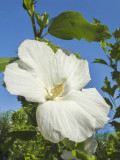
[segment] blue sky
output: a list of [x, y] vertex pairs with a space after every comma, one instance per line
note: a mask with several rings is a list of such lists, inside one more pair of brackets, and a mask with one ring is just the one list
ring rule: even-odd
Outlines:
[[[50, 0], [46, 0], [40, 1], [38, 0], [35, 10], [40, 14], [41, 14], [47, 11], [51, 18], [55, 17], [62, 12], [70, 10], [80, 12], [89, 22], [93, 22], [93, 16], [99, 20], [104, 24], [106, 24], [111, 32], [115, 31], [116, 27], [120, 27], [119, 11], [120, 1], [118, 0], [112, 1], [114, 0]], [[34, 39], [31, 22], [29, 17], [26, 11], [22, 7], [22, 0], [10, 0], [12, 1], [6, 0], [8, 1], [1, 1], [0, 10], [0, 58], [7, 57], [15, 57], [17, 56], [16, 52], [20, 43], [26, 39]], [[96, 64], [92, 64], [95, 58], [99, 58], [106, 59], [105, 55], [99, 43], [94, 42], [90, 43], [83, 39], [79, 41], [75, 39], [69, 41], [56, 38], [50, 35], [47, 35], [46, 38], [50, 40], [55, 44], [60, 46], [62, 48], [66, 48], [74, 52], [78, 52], [81, 56], [83, 58], [88, 60], [90, 69], [91, 79], [92, 79], [87, 86], [89, 88], [95, 87], [100, 92], [103, 97], [106, 94], [102, 92], [100, 88], [102, 87], [105, 76], [110, 74], [110, 69], [103, 65]], [[17, 110], [20, 106], [19, 102], [16, 101], [16, 96], [11, 95], [0, 85], [0, 111], [6, 111], [10, 109], [13, 110]], [[3, 74], [0, 74], [0, 84], [2, 84]], [[110, 112], [110, 117], [112, 117], [112, 112]], [[105, 128], [109, 130], [109, 125]]]

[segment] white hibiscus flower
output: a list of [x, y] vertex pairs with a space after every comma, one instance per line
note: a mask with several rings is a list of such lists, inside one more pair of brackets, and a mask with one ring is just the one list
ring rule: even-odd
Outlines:
[[65, 55], [62, 50], [59, 49], [55, 55], [52, 50], [46, 43], [33, 40], [25, 40], [20, 46], [18, 50], [18, 55], [20, 60], [8, 65], [5, 70], [5, 75], [4, 79], [8, 90], [11, 94], [24, 96], [27, 101], [35, 102], [39, 103], [36, 113], [36, 117], [39, 130], [45, 138], [53, 142], [58, 142], [62, 140], [66, 137], [75, 142], [80, 142], [85, 140], [92, 135], [95, 130], [103, 127], [107, 122], [109, 118], [107, 116], [109, 109], [109, 107], [101, 96], [95, 88], [87, 89], [82, 89], [90, 80], [89, 70], [87, 61], [78, 59], [72, 54], [69, 56]]

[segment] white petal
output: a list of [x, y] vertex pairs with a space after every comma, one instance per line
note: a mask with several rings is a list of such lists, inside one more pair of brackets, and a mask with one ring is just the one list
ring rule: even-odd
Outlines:
[[85, 150], [87, 154], [91, 155], [95, 153], [97, 146], [98, 145], [96, 140], [94, 138], [94, 133], [92, 136], [85, 141], [86, 142], [85, 146]]
[[58, 49], [57, 53], [56, 51], [56, 56], [59, 63], [58, 64], [58, 68], [59, 66], [58, 70], [59, 74], [58, 76], [62, 77], [67, 79], [66, 84], [66, 88], [67, 92], [71, 90], [79, 90], [83, 88], [83, 87], [87, 85], [87, 84], [90, 80], [90, 77], [88, 64], [87, 60], [83, 60], [77, 59], [75, 55], [71, 54], [69, 55], [71, 56], [66, 56], [68, 55], [64, 54], [62, 50]]
[[57, 76], [55, 75], [54, 74], [54, 70], [55, 64], [54, 66], [55, 55], [51, 48], [45, 42], [41, 42], [34, 40], [25, 40], [20, 46], [18, 50], [18, 54], [21, 60], [22, 61], [28, 66], [29, 66], [34, 74], [36, 73], [37, 77], [38, 75], [39, 77], [43, 83], [45, 88], [48, 89], [54, 86], [55, 85], [52, 76]]
[[88, 89], [84, 89], [81, 91], [72, 91], [68, 93], [64, 98], [63, 96], [63, 100], [71, 100], [76, 102], [77, 104], [94, 118], [96, 119], [96, 124], [95, 129], [99, 129], [104, 127], [104, 125], [108, 122], [109, 118], [107, 117], [110, 107], [105, 101], [103, 98], [98, 92], [95, 88], [92, 88]]
[[36, 116], [38, 127], [41, 132], [45, 138], [55, 143], [60, 141], [64, 139], [64, 138], [68, 138], [73, 141], [77, 142], [81, 142], [85, 140], [93, 134], [95, 126], [95, 122], [94, 118], [82, 108], [79, 105], [72, 101], [48, 101], [38, 106], [36, 113]]
[[72, 89], [76, 89], [78, 90], [83, 88], [90, 80], [90, 78], [88, 66], [88, 62], [85, 60], [80, 60], [76, 58], [73, 54], [70, 54], [70, 56], [67, 56], [67, 55], [63, 53], [63, 51], [59, 49], [55, 55], [54, 53], [50, 47], [45, 43], [44, 42], [40, 42], [33, 40], [25, 40], [20, 46], [18, 50], [18, 54], [20, 58], [26, 65], [30, 67], [34, 74], [36, 73], [40, 78], [44, 85], [44, 86], [48, 91], [56, 85], [56, 83], [58, 83], [62, 82], [63, 77], [64, 78], [68, 79], [67, 80], [65, 84], [65, 92], [64, 94]]
[[42, 86], [41, 82], [36, 78], [35, 77], [31, 72], [26, 70], [27, 68], [21, 61], [17, 61], [8, 65], [7, 66], [4, 73], [5, 75], [4, 80], [6, 84], [8, 90], [11, 94], [24, 96], [26, 99], [26, 100], [34, 102], [38, 102], [40, 103], [45, 101], [46, 91]]

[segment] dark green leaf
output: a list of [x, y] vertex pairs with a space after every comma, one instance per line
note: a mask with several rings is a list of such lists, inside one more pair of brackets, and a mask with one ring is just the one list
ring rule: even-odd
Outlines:
[[112, 33], [114, 37], [115, 38], [120, 40], [120, 28], [117, 28], [115, 32]]
[[4, 143], [2, 149], [4, 154], [5, 153], [8, 151], [8, 150], [13, 144], [15, 140], [13, 137], [12, 139], [11, 139], [7, 142]]
[[117, 133], [118, 132], [120, 131], [120, 123], [116, 121], [113, 121], [109, 123], [113, 126], [114, 126], [114, 127]]
[[76, 149], [75, 148], [75, 142], [71, 141], [67, 138], [65, 138], [62, 142], [64, 145], [65, 146], [69, 149], [72, 150]]
[[120, 92], [117, 97], [116, 98], [116, 99], [120, 98]]
[[71, 11], [67, 11], [62, 13], [53, 19], [53, 20], [48, 29], [49, 34], [50, 34], [56, 37], [67, 40], [72, 40], [74, 38], [81, 40], [81, 38], [83, 38], [88, 41], [90, 42], [93, 41], [99, 41], [103, 40], [103, 41], [111, 37], [111, 36], [108, 30], [105, 25], [99, 24], [94, 24], [90, 23], [85, 19], [84, 19], [80, 13]]
[[18, 58], [19, 57], [14, 57], [10, 58], [0, 58], [0, 73], [4, 71], [6, 66], [7, 65], [12, 62], [16, 61]]
[[112, 110], [113, 106], [111, 102], [108, 98], [104, 97], [105, 100], [108, 105], [110, 105], [110, 106]]
[[95, 156], [91, 156], [87, 155], [82, 152], [76, 152], [76, 157], [80, 159], [81, 160], [96, 160], [96, 157]]
[[120, 152], [118, 151], [114, 152], [108, 152], [108, 157], [112, 160], [120, 160]]
[[106, 61], [102, 59], [96, 58], [94, 62], [92, 63], [99, 63], [103, 64], [108, 65]]
[[107, 80], [109, 79], [106, 77], [104, 81], [104, 86], [100, 89], [102, 89], [102, 91], [107, 93], [113, 97], [115, 92], [118, 87], [119, 86], [115, 85], [112, 87], [111, 86], [111, 82]]
[[112, 79], [116, 81], [117, 84], [119, 89], [120, 89], [120, 72], [118, 71], [114, 71], [112, 72], [111, 73]]
[[79, 150], [84, 152], [84, 150], [85, 142], [78, 143], [71, 141], [67, 138], [65, 138], [62, 142], [64, 145], [65, 146], [69, 149], [72, 150], [76, 150], [74, 149]]
[[19, 139], [27, 141], [32, 139], [32, 137], [33, 139], [36, 134], [36, 131], [12, 131], [14, 132], [10, 132], [8, 135], [8, 137], [14, 138], [15, 139]]
[[116, 107], [116, 112], [113, 119], [118, 118], [120, 118], [120, 105], [117, 109]]

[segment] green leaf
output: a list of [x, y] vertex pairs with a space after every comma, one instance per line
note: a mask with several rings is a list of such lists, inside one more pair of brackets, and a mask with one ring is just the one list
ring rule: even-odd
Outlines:
[[118, 93], [118, 97], [117, 95], [116, 99], [120, 98], [120, 93]]
[[96, 58], [94, 62], [92, 63], [99, 63], [103, 64], [108, 65], [106, 61], [102, 59]]
[[4, 143], [2, 147], [2, 148], [4, 155], [13, 144], [15, 140], [13, 137], [12, 139], [11, 139], [7, 142]]
[[108, 105], [110, 105], [110, 106], [112, 110], [113, 106], [111, 102], [108, 98], [104, 97], [105, 100]]
[[115, 38], [119, 40], [120, 40], [120, 28], [117, 28], [115, 32], [112, 33], [114, 37]]
[[75, 53], [74, 54], [78, 59], [82, 59], [80, 55], [81, 54]]
[[12, 131], [14, 132], [10, 132], [8, 135], [8, 137], [15, 138], [13, 139], [18, 139], [26, 141], [31, 140], [33, 137], [34, 139], [34, 136], [38, 133], [35, 131]]
[[81, 160], [96, 160], [96, 157], [95, 156], [91, 156], [87, 155], [82, 152], [76, 152], [76, 157], [80, 159]]
[[118, 118], [120, 118], [120, 105], [117, 109], [116, 107], [116, 112], [113, 119]]
[[53, 19], [53, 20], [50, 25], [48, 29], [49, 34], [50, 34], [56, 37], [67, 40], [72, 40], [74, 38], [81, 40], [81, 38], [83, 38], [88, 41], [90, 42], [93, 41], [99, 41], [103, 40], [103, 41], [111, 37], [111, 36], [108, 30], [105, 25], [99, 24], [94, 24], [90, 23], [85, 19], [84, 19], [80, 13], [72, 11], [67, 11], [62, 13]]
[[23, 7], [25, 10], [29, 10], [34, 11], [34, 2], [35, 4], [34, 0], [23, 0]]
[[119, 86], [115, 85], [112, 87], [111, 86], [111, 82], [107, 80], [109, 79], [106, 77], [104, 81], [104, 86], [100, 89], [102, 89], [102, 91], [107, 93], [113, 97], [115, 92], [118, 87]]
[[65, 147], [71, 150], [79, 150], [84, 152], [85, 151], [84, 146], [85, 146], [85, 142], [77, 143], [72, 141], [67, 138], [66, 138], [61, 142], [65, 145], [63, 146], [67, 146]]
[[14, 132], [10, 132], [8, 135], [9, 138], [11, 138], [9, 141], [4, 144], [2, 148], [3, 148], [3, 151], [4, 153], [9, 149], [16, 139], [25, 140], [23, 141], [28, 141], [35, 137], [35, 136], [37, 132], [35, 131], [12, 131]]
[[43, 39], [43, 42], [46, 42], [49, 47], [51, 47], [51, 48], [54, 52], [55, 54], [60, 47], [56, 45], [55, 45], [52, 43], [50, 43], [52, 42], [46, 39]]
[[17, 57], [13, 57], [11, 58], [0, 58], [0, 73], [4, 71], [7, 64], [8, 65], [10, 63], [11, 63], [17, 60], [19, 58]]
[[119, 89], [120, 89], [120, 71], [115, 71], [111, 72], [112, 79], [115, 80], [117, 84]]
[[75, 142], [71, 141], [67, 138], [65, 138], [62, 142], [64, 145], [65, 146], [69, 149], [72, 150], [76, 149], [75, 148]]
[[109, 123], [113, 126], [114, 126], [114, 127], [117, 133], [118, 132], [120, 131], [120, 123], [116, 121], [113, 121]]
[[108, 152], [108, 157], [112, 160], [120, 160], [120, 151], [115, 151], [117, 152]]
[[106, 43], [102, 41], [100, 41], [100, 44], [105, 53], [107, 54]]

